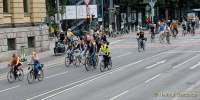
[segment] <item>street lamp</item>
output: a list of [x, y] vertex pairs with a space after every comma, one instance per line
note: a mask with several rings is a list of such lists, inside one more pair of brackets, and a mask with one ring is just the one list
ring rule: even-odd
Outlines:
[[117, 31], [117, 8], [121, 7], [118, 5], [114, 5], [115, 9], [114, 8], [115, 16], [115, 31]]
[[60, 13], [59, 0], [56, 1], [57, 7], [57, 16], [58, 24], [59, 32], [63, 31], [62, 30], [60, 20]]
[[149, 2], [149, 4], [151, 8], [151, 17], [153, 23], [154, 21], [153, 22], [154, 17], [154, 9], [155, 3], [158, 1], [156, 0], [148, 0]]
[[112, 16], [113, 4], [113, 0], [109, 0], [109, 25], [113, 24], [112, 23], [111, 18], [112, 20]]

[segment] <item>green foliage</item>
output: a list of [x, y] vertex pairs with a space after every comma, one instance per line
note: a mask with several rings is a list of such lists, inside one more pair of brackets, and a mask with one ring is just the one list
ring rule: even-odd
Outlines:
[[[56, 0], [46, 0], [46, 2], [47, 14], [50, 16], [55, 16], [56, 12], [57, 14], [57, 9]], [[63, 14], [64, 14], [65, 8], [64, 6], [68, 4], [69, 2], [69, 0], [59, 0], [59, 5], [61, 6], [60, 13]]]
[[57, 13], [57, 9], [56, 5], [55, 0], [46, 0], [46, 4], [47, 12], [48, 16], [53, 16]]

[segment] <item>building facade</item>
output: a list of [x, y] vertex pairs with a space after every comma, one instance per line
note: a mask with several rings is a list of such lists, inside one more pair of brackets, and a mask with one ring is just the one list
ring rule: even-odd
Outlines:
[[15, 52], [20, 53], [21, 49], [24, 48], [26, 52], [26, 53], [30, 52], [34, 50], [39, 52], [40, 51], [44, 51], [49, 49], [48, 26], [44, 25], [44, 23], [46, 15], [46, 5], [45, 0], [0, 0], [0, 61], [4, 58], [10, 57], [9, 56], [9, 55]]

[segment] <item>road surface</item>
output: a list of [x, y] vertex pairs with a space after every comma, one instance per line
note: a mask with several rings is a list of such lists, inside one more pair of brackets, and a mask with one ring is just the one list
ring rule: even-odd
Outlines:
[[43, 60], [45, 65], [49, 65], [44, 68], [45, 73], [45, 77], [44, 81], [40, 82], [35, 81], [32, 85], [27, 83], [26, 74], [23, 81], [17, 81], [11, 84], [8, 83], [5, 76], [0, 77], [0, 96], [1, 100], [200, 100], [200, 54], [200, 35], [194, 36], [181, 37], [172, 40], [172, 44], [161, 44], [157, 41], [154, 43], [147, 42], [146, 47], [147, 45], [146, 51], [142, 52], [137, 52], [137, 41], [133, 35], [128, 35], [121, 38], [111, 41], [110, 48], [112, 54], [113, 66], [112, 70], [104, 72], [100, 72], [99, 67], [95, 70], [87, 72], [83, 66], [77, 68], [73, 66], [66, 68], [64, 64], [64, 56], [60, 56], [49, 58]]

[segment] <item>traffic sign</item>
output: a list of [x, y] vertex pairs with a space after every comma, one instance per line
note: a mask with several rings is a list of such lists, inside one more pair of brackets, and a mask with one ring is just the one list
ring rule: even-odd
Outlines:
[[87, 6], [90, 2], [90, 0], [84, 0], [84, 1]]

